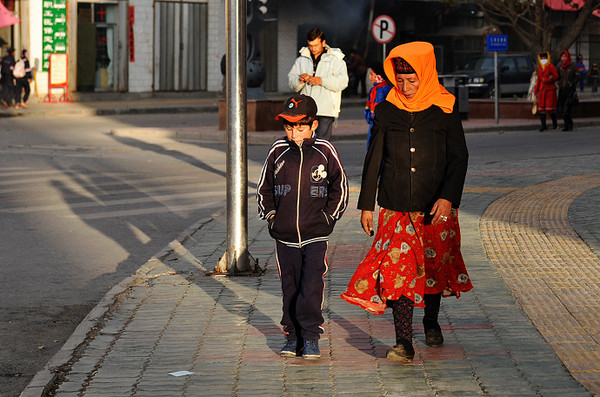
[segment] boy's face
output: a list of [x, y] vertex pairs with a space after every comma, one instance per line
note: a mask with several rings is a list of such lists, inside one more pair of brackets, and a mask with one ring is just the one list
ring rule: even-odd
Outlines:
[[284, 127], [286, 133], [289, 140], [295, 142], [299, 146], [301, 146], [304, 140], [311, 138], [318, 125], [318, 120], [313, 120], [312, 125], [298, 124], [290, 125], [286, 123]]
[[369, 79], [371, 83], [371, 84], [375, 84], [375, 79], [376, 81], [377, 74], [371, 69], [369, 73]]

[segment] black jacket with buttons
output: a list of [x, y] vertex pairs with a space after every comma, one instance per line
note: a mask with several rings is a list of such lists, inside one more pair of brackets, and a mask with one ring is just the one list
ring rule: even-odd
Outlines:
[[361, 188], [358, 204], [358, 209], [373, 211], [375, 206], [375, 197], [377, 192], [377, 203], [384, 208], [402, 212], [422, 211], [429, 212], [437, 199], [442, 198], [450, 201], [455, 209], [459, 207], [468, 163], [468, 153], [461, 121], [458, 113], [447, 114], [435, 105], [423, 111], [411, 113], [398, 108], [388, 101], [383, 101], [376, 107], [371, 139], [364, 163]]

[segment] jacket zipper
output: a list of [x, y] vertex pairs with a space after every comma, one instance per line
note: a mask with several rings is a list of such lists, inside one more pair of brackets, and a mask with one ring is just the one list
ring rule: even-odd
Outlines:
[[300, 249], [302, 247], [302, 243], [300, 230], [299, 226], [300, 198], [301, 180], [303, 160], [303, 150], [302, 145], [299, 146], [300, 152], [300, 162], [298, 176], [297, 198], [296, 213], [297, 211], [296, 218], [296, 224], [298, 236], [299, 247]]

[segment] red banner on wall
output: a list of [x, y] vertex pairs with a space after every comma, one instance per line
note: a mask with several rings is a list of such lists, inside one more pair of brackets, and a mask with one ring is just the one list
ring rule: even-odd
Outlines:
[[134, 61], [135, 63], [135, 48], [134, 33], [135, 11], [135, 7], [133, 6], [129, 6], [129, 33], [128, 37], [129, 41], [129, 61], [133, 63]]

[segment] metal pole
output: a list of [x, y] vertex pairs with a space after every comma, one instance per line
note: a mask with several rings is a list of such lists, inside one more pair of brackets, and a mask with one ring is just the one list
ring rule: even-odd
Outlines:
[[384, 43], [383, 46], [383, 59], [382, 63], [385, 62], [386, 56], [386, 43]]
[[247, 161], [246, 138], [247, 127], [246, 122], [246, 103], [247, 99], [246, 84], [246, 14], [247, 0], [226, 0], [226, 24], [227, 40], [226, 59], [227, 67], [226, 94], [227, 116], [227, 158], [226, 162], [227, 176], [226, 182], [227, 190], [227, 242], [226, 263], [227, 273], [231, 275], [249, 271], [248, 236]]
[[495, 114], [495, 123], [498, 124], [499, 122], [499, 94], [498, 71], [498, 53], [496, 50], [494, 53], [494, 92], [495, 92], [494, 96], [495, 106], [494, 104]]

